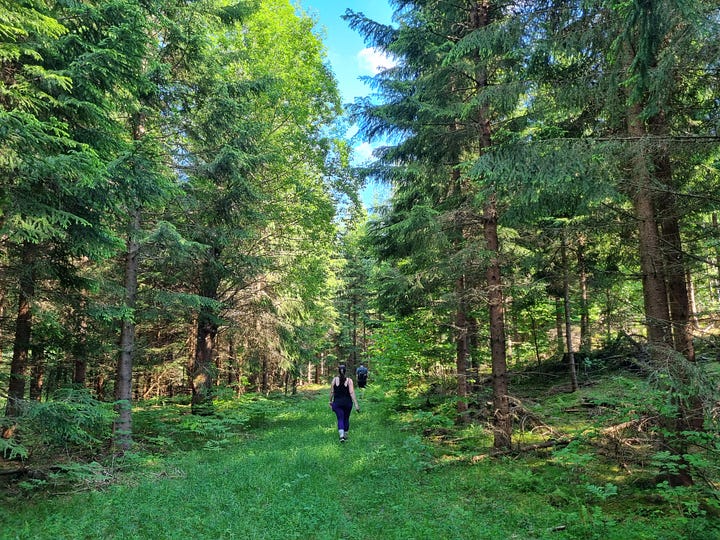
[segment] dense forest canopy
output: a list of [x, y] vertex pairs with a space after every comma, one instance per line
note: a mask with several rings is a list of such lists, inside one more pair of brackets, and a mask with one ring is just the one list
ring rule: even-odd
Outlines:
[[[313, 21], [285, 1], [164, 3], [103, 2], [78, 4], [10, 3], [3, 59], [3, 230], [3, 347], [13, 358], [3, 363], [7, 416], [21, 415], [26, 400], [49, 399], [61, 387], [89, 388], [99, 400], [117, 400], [121, 414], [131, 400], [190, 392], [198, 411], [211, 404], [213, 388], [221, 384], [238, 392], [276, 388], [328, 349], [336, 324], [332, 295], [340, 268], [334, 254], [339, 228], [335, 209], [356, 199], [355, 177], [348, 168], [349, 144], [337, 136], [341, 112], [337, 88]], [[130, 430], [130, 418], [126, 414], [121, 430]]]
[[[383, 25], [348, 9], [344, 20], [373, 47], [395, 60], [369, 81], [374, 93], [344, 109], [316, 22], [287, 0], [142, 0], [100, 0], [83, 3], [21, 0], [0, 3], [0, 391], [5, 413], [0, 448], [8, 458], [27, 457], [39, 408], [48, 404], [113, 404], [104, 436], [120, 452], [133, 447], [133, 406], [151, 398], [187, 397], [192, 414], [213, 415], [217, 400], [252, 392], [293, 391], [300, 384], [325, 382], [337, 362], [369, 362], [372, 375], [400, 400], [441, 398], [453, 423], [484, 425], [497, 452], [512, 448], [517, 406], [513, 396], [513, 374], [558, 363], [568, 392], [579, 390], [583, 375], [617, 353], [657, 384], [664, 448], [679, 459], [672, 480], [690, 484], [696, 478], [687, 449], [699, 436], [717, 430], [718, 384], [707, 369], [720, 355], [720, 226], [718, 222], [720, 175], [720, 4], [710, 0], [587, 0], [497, 1], [393, 0], [394, 23]], [[369, 165], [353, 168], [351, 143], [341, 135], [352, 120], [367, 138], [383, 144]], [[357, 195], [364, 178], [390, 184], [393, 195], [370, 216]]]

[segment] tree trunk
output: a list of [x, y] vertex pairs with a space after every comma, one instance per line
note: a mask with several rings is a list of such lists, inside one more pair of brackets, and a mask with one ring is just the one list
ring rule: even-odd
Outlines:
[[697, 308], [695, 288], [694, 281], [690, 272], [689, 268], [686, 268], [686, 281], [688, 288], [688, 294], [690, 305], [690, 309], [692, 329], [695, 330], [699, 329], [699, 321], [697, 315]]
[[580, 295], [580, 350], [584, 352], [590, 352], [592, 347], [591, 342], [591, 337], [589, 325], [588, 279], [586, 262], [585, 257], [585, 238], [581, 235], [578, 240], [577, 251], [578, 272], [579, 276], [581, 297]]
[[[720, 302], [720, 247], [716, 243], [715, 250], [715, 263], [714, 267], [715, 273], [715, 292], [716, 300]], [[717, 235], [720, 233], [720, 227], [718, 221], [718, 213], [713, 211], [712, 216], [712, 222], [714, 234]]]
[[[665, 148], [660, 146], [654, 158], [656, 179], [668, 189], [658, 200], [657, 208], [657, 217], [660, 227], [664, 261], [664, 269], [667, 283], [673, 342], [675, 349], [691, 361], [695, 358], [692, 332], [689, 294], [686, 279], [686, 266], [682, 244], [679, 219], [677, 213], [677, 206], [672, 177], [672, 169], [670, 159]], [[662, 116], [654, 124], [654, 130], [663, 133], [667, 131]]]
[[202, 310], [198, 318], [196, 350], [191, 373], [192, 396], [191, 409], [193, 414], [206, 415], [213, 413], [212, 397], [214, 365], [213, 356], [218, 328], [213, 315]]
[[[509, 412], [506, 341], [503, 298], [501, 277], [497, 203], [494, 194], [490, 194], [483, 204], [483, 234], [486, 248], [490, 255], [486, 272], [486, 280], [490, 325], [490, 342], [493, 386], [494, 430], [494, 448], [507, 448], [511, 446], [512, 420]], [[478, 145], [480, 153], [492, 147], [491, 117], [488, 106], [482, 106], [476, 117], [478, 128]], [[486, 28], [490, 23], [490, 3], [486, 0], [474, 2], [470, 12], [470, 26], [474, 29]], [[476, 58], [475, 85], [478, 95], [487, 90], [488, 84], [486, 64], [482, 58]]]
[[457, 404], [458, 422], [465, 422], [467, 418], [465, 414], [468, 408], [467, 399], [467, 364], [468, 352], [467, 329], [467, 320], [463, 298], [465, 293], [464, 277], [457, 279], [456, 288], [456, 294], [458, 305], [456, 312], [455, 328], [457, 385]]
[[194, 312], [189, 327], [188, 336], [186, 341], [187, 351], [187, 360], [185, 366], [185, 383], [188, 388], [192, 388], [192, 374], [197, 346], [198, 326], [199, 315], [198, 312]]
[[230, 337], [228, 341], [228, 376], [227, 383], [229, 387], [235, 387], [237, 395], [239, 395], [240, 377], [239, 361], [236, 354], [235, 343], [234, 338]]
[[569, 263], [567, 255], [567, 238], [565, 230], [563, 228], [561, 243], [561, 261], [563, 268], [563, 298], [564, 310], [565, 336], [572, 392], [579, 390], [572, 338], [572, 327], [570, 297], [570, 274]]
[[[633, 161], [633, 184], [635, 188], [632, 194], [633, 204], [638, 225], [640, 267], [643, 289], [645, 315], [648, 339], [652, 343], [673, 346], [662, 252], [655, 210], [655, 196], [651, 184], [650, 165], [646, 151], [640, 147]], [[631, 108], [628, 124], [628, 133], [639, 141], [648, 135], [641, 116], [641, 107], [635, 104]]]
[[666, 273], [668, 280], [668, 288], [669, 304], [672, 323], [673, 341], [675, 349], [691, 361], [695, 360], [689, 293], [686, 278], [687, 273], [684, 261], [678, 221], [676, 217], [669, 215], [662, 218], [661, 227], [663, 243], [665, 250]]
[[45, 355], [44, 348], [40, 345], [35, 344], [32, 350], [32, 361], [30, 381], [29, 396], [30, 400], [41, 401], [44, 381], [45, 359]]
[[20, 270], [19, 283], [18, 308], [16, 319], [13, 353], [10, 369], [10, 375], [5, 416], [18, 416], [21, 410], [21, 403], [24, 398], [25, 390], [25, 380], [31, 341], [32, 319], [32, 302], [35, 290], [35, 262], [37, 245], [26, 243], [22, 244], [22, 266]]
[[[656, 182], [666, 189], [657, 199], [656, 220], [660, 226], [665, 275], [667, 282], [670, 318], [672, 323], [672, 336], [675, 349], [691, 361], [694, 361], [694, 351], [689, 294], [686, 278], [687, 268], [681, 239], [680, 226], [676, 196], [673, 194], [676, 190], [668, 147], [666, 143], [658, 143], [653, 153], [653, 168]], [[653, 135], [666, 136], [670, 131], [665, 115], [661, 113], [653, 118], [649, 125]]]
[[[366, 317], [364, 317], [362, 322], [363, 328], [363, 339], [362, 358], [367, 358], [367, 343], [368, 345], [367, 336], [367, 330]], [[367, 316], [367, 312], [365, 315]]]
[[562, 357], [565, 349], [564, 330], [563, 331], [564, 317], [563, 315], [564, 311], [562, 299], [555, 297], [555, 318], [556, 340], [556, 354], [558, 357]]
[[[218, 328], [218, 314], [211, 307], [201, 307], [197, 317], [195, 351], [190, 371], [192, 393], [191, 406], [192, 413], [202, 415], [213, 414], [213, 385], [215, 371], [214, 358]], [[199, 292], [203, 297], [217, 301], [220, 282], [219, 272], [217, 267], [221, 252], [220, 248], [214, 247], [208, 250], [207, 254], [208, 258], [203, 266], [200, 281]]]
[[493, 447], [498, 448], [510, 448], [512, 432], [512, 420], [510, 416], [510, 403], [508, 399], [508, 387], [507, 362], [505, 344], [505, 312], [503, 304], [502, 284], [500, 270], [500, 245], [498, 237], [498, 216], [495, 201], [492, 197], [485, 205], [483, 230], [485, 237], [485, 245], [491, 256], [485, 275], [487, 281], [488, 295], [488, 305], [490, 313], [490, 354], [492, 361], [494, 428], [494, 436]]
[[484, 225], [483, 229], [486, 248], [491, 255], [491, 259], [486, 270], [486, 276], [490, 322], [490, 343], [492, 367], [494, 424], [494, 448], [507, 448], [511, 447], [512, 421], [509, 410], [504, 313], [503, 298], [500, 265], [499, 240], [498, 235], [498, 214], [495, 200], [492, 196], [485, 204], [483, 219]]
[[85, 386], [87, 377], [87, 320], [85, 316], [86, 303], [84, 295], [79, 307], [80, 319], [78, 322], [76, 341], [74, 348], [73, 379], [73, 384], [81, 388]]
[[106, 385], [107, 379], [105, 373], [100, 372], [96, 375], [95, 380], [95, 392], [96, 398], [100, 401], [105, 401], [106, 395]]
[[119, 451], [127, 451], [132, 445], [132, 378], [135, 343], [135, 325], [134, 314], [136, 306], [139, 244], [137, 238], [141, 222], [141, 214], [140, 209], [134, 209], [126, 247], [124, 287], [126, 313], [122, 320], [120, 336], [120, 350], [117, 364], [115, 393], [117, 417], [113, 427], [114, 444]]
[[[0, 320], [5, 320], [5, 316], [6, 292], [1, 290], [0, 295]], [[0, 365], [2, 365], [4, 358], [2, 347], [0, 347]], [[4, 335], [0, 328], [0, 342], [4, 341], [3, 337]]]

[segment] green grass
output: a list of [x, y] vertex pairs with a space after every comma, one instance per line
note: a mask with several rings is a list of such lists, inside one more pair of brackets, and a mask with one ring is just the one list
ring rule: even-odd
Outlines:
[[[483, 460], [473, 464], [461, 460], [443, 458], [444, 452], [431, 446], [388, 411], [386, 398], [377, 387], [369, 388], [361, 401], [362, 413], [352, 412], [350, 440], [342, 446], [338, 441], [334, 415], [328, 407], [326, 391], [273, 400], [273, 419], [254, 423], [238, 436], [222, 433], [218, 443], [201, 450], [170, 449], [166, 454], [135, 454], [112, 484], [102, 489], [50, 497], [40, 494], [12, 499], [0, 508], [0, 539], [315, 539], [319, 540], [416, 539], [494, 539], [720, 540], [720, 528], [712, 529], [710, 520], [671, 506], [665, 501], [639, 500], [631, 485], [593, 485], [578, 464], [566, 464], [544, 456]], [[149, 426], [151, 417], [139, 415], [139, 424]], [[156, 441], [171, 440], [173, 433], [170, 429]]]

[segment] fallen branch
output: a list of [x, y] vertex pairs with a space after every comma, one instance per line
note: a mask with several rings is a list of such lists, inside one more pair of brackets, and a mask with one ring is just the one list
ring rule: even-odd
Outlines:
[[602, 429], [601, 432], [603, 435], [616, 436], [622, 431], [631, 428], [637, 428], [639, 431], [643, 423], [638, 420], [633, 420], [618, 424]]
[[557, 440], [551, 440], [526, 446], [494, 451], [488, 454], [482, 454], [471, 457], [470, 460], [473, 464], [486, 458], [496, 457], [508, 455], [515, 455], [542, 449], [560, 447], [566, 447], [573, 439], [559, 439]]
[[4, 476], [19, 475], [25, 474], [30, 470], [25, 467], [20, 467], [22, 468], [10, 469], [0, 469], [0, 476]]

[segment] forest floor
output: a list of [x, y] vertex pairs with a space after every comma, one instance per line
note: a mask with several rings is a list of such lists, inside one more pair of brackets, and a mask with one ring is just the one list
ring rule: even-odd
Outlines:
[[[509, 539], [720, 540], [720, 529], [712, 525], [712, 519], [697, 519], [667, 500], [648, 499], [639, 504], [634, 497], [622, 493], [626, 488], [585, 476], [581, 463], [570, 466], [554, 461], [550, 452], [511, 457], [471, 460], [458, 458], [438, 449], [390, 409], [390, 401], [379, 387], [369, 387], [360, 399], [361, 413], [352, 412], [349, 441], [341, 445], [325, 388], [315, 387], [292, 396], [282, 396], [253, 405], [257, 409], [274, 406], [274, 413], [234, 434], [208, 436], [210, 428], [199, 420], [195, 431], [206, 441], [192, 449], [175, 447], [169, 431], [154, 437], [154, 452], [136, 452], [110, 468], [105, 464], [94, 481], [85, 475], [86, 489], [78, 482], [64, 493], [49, 494], [44, 490], [7, 497], [0, 506], [0, 539], [315, 539], [319, 540], [428, 539], [504, 540]], [[142, 430], [170, 410], [159, 404], [136, 414], [136, 430]], [[608, 482], [615, 482], [608, 468]]]

